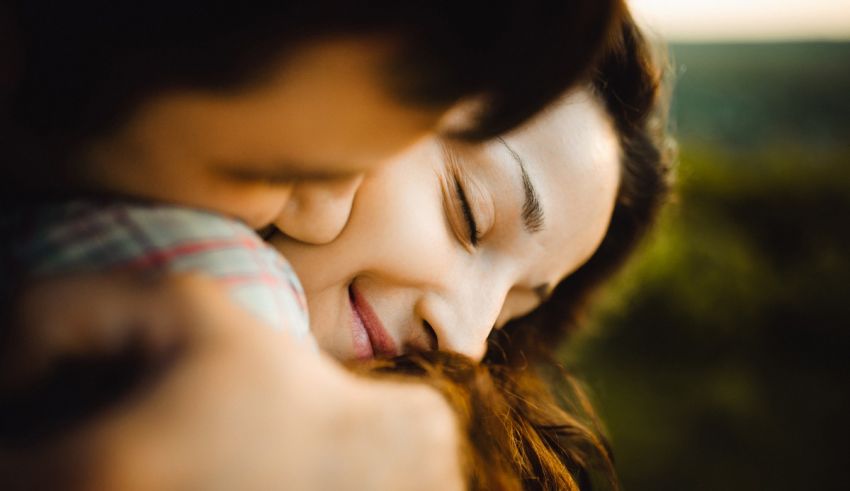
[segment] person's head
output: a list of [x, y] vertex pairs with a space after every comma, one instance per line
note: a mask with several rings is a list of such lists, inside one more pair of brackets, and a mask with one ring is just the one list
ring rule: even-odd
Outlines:
[[[421, 142], [388, 166], [368, 175], [359, 189], [348, 226], [334, 242], [317, 247], [283, 236], [272, 237], [272, 243], [289, 258], [306, 287], [313, 331], [322, 347], [342, 359], [394, 354], [411, 350], [442, 349], [479, 359], [485, 354], [489, 332], [531, 312], [549, 312], [549, 303], [563, 309], [563, 292], [589, 268], [608, 268], [606, 264], [624, 256], [643, 227], [649, 223], [666, 187], [666, 164], [654, 137], [650, 116], [656, 106], [659, 72], [652, 66], [640, 36], [629, 21], [619, 41], [595, 72], [593, 83], [573, 91], [526, 124], [501, 138], [478, 144], [435, 138]], [[559, 318], [548, 320], [560, 326]]]
[[[410, 348], [451, 350], [477, 359], [483, 355], [491, 327], [529, 311], [561, 280], [589, 258], [603, 237], [613, 208], [619, 180], [619, 150], [615, 131], [601, 103], [588, 91], [579, 89], [518, 130], [484, 144], [470, 145], [433, 138], [422, 141], [389, 165], [367, 175], [359, 189], [348, 224], [336, 241], [323, 245], [306, 244], [284, 237], [271, 239], [295, 267], [306, 289], [313, 331], [323, 348], [342, 358], [370, 356], [373, 347], [382, 355], [395, 355]], [[360, 316], [369, 335], [357, 342]]]
[[[623, 22], [619, 41], [595, 70], [592, 85], [596, 100], [601, 102], [618, 138], [619, 182], [606, 232], [591, 257], [557, 285], [549, 298], [526, 316], [513, 320], [490, 336], [488, 353], [482, 362], [442, 351], [420, 351], [392, 359], [352, 364], [374, 376], [404, 376], [429, 384], [441, 391], [454, 408], [467, 437], [463, 450], [469, 489], [554, 490], [620, 489], [612, 454], [584, 390], [552, 357], [561, 337], [575, 324], [575, 315], [594, 286], [616, 269], [651, 224], [668, 189], [669, 153], [664, 151], [663, 107], [658, 95], [660, 73], [652, 61], [642, 36], [628, 17]], [[489, 284], [479, 284], [481, 290], [493, 287]]]
[[[462, 128], [453, 128], [459, 137], [476, 140], [498, 134], [522, 122], [577, 79], [595, 58], [621, 8], [620, 0], [511, 2], [371, 2], [367, 5], [329, 0], [294, 2], [109, 2], [93, 0], [67, 3], [28, 1], [8, 2], [12, 31], [4, 53], [0, 126], [6, 152], [8, 189], [27, 192], [86, 188], [215, 209], [259, 226], [278, 220], [291, 235], [319, 243], [331, 238], [345, 220], [358, 177], [436, 126], [443, 113], [460, 100], [479, 97], [487, 100], [487, 109]], [[311, 225], [314, 212], [334, 218], [323, 228]]]

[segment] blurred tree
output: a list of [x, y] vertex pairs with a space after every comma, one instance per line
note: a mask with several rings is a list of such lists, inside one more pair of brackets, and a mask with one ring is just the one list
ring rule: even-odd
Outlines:
[[[625, 489], [668, 490], [847, 489], [850, 476], [845, 447], [850, 434], [850, 232], [850, 63], [832, 67], [850, 53], [850, 44], [829, 47], [826, 58], [814, 61], [825, 48], [820, 45], [779, 45], [746, 50], [734, 46], [688, 47], [676, 57], [689, 67], [681, 82], [677, 111], [684, 114], [689, 101], [706, 114], [679, 118], [682, 135], [677, 201], [665, 213], [657, 230], [632, 263], [598, 297], [588, 329], [568, 345], [563, 358], [586, 377], [610, 430]], [[736, 119], [733, 127], [723, 127], [725, 106], [712, 107], [704, 94], [730, 91], [738, 82], [761, 112]], [[837, 89], [822, 81], [813, 64], [844, 73], [844, 86]], [[774, 90], [799, 98], [794, 101], [776, 102]], [[811, 125], [800, 122], [815, 116], [828, 104], [831, 108]], [[750, 75], [760, 82], [754, 86], [743, 85]], [[688, 58], [692, 53], [713, 54], [704, 58]]]

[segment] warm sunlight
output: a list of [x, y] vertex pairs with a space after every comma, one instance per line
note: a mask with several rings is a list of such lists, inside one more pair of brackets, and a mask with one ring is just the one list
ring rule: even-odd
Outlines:
[[643, 23], [669, 40], [677, 41], [750, 40], [850, 39], [850, 0], [639, 0], [629, 0], [629, 4]]

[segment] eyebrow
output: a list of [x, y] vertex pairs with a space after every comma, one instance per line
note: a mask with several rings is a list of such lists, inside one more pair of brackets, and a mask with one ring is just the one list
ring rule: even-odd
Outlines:
[[515, 150], [511, 148], [503, 138], [499, 137], [496, 139], [505, 147], [520, 166], [524, 196], [524, 201], [522, 211], [522, 216], [523, 224], [526, 230], [531, 233], [535, 233], [541, 231], [544, 227], [544, 212], [535, 187], [527, 172], [524, 162]]

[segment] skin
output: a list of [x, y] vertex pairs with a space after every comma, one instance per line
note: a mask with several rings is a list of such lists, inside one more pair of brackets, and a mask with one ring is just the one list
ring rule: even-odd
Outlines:
[[82, 152], [81, 179], [92, 188], [160, 201], [171, 202], [219, 211], [259, 228], [274, 222], [294, 238], [319, 244], [333, 239], [345, 224], [355, 192], [365, 171], [375, 168], [433, 128], [445, 108], [426, 109], [402, 104], [387, 90], [385, 65], [391, 60], [395, 44], [384, 38], [334, 38], [314, 41], [292, 51], [288, 57], [279, 61], [260, 82], [232, 93], [183, 89], [160, 93], [143, 102], [124, 126], [92, 142]]
[[[280, 233], [270, 241], [290, 260], [303, 282], [307, 294], [313, 331], [323, 349], [342, 359], [395, 354], [412, 348], [453, 350], [478, 360], [483, 356], [490, 330], [537, 307], [552, 287], [584, 263], [601, 243], [612, 213], [619, 180], [619, 144], [610, 119], [600, 103], [587, 91], [576, 91], [536, 119], [501, 139], [474, 146], [429, 139], [415, 146], [391, 164], [366, 176], [357, 194], [348, 225], [335, 241], [322, 245], [307, 244]], [[396, 353], [364, 350], [356, 341], [357, 317], [349, 296], [351, 287], [366, 300], [385, 330]], [[449, 177], [447, 186], [440, 186], [454, 159], [466, 177], [463, 186], [480, 235], [477, 245], [471, 245], [462, 207]], [[543, 209], [542, 223], [527, 225], [522, 218], [525, 192], [519, 157]]]
[[[27, 355], [47, 368], [52, 358], [111, 352], [123, 342], [117, 326], [135, 330], [124, 335], [126, 342], [145, 340], [154, 357], [175, 343], [186, 348], [165, 373], [123, 404], [98, 417], [54, 449], [60, 462], [68, 455], [85, 456], [83, 489], [101, 489], [272, 488], [284, 483], [290, 489], [462, 489], [458, 430], [450, 408], [436, 392], [425, 387], [361, 380], [349, 375], [324, 355], [304, 351], [282, 333], [270, 331], [230, 303], [214, 283], [196, 277], [163, 279], [160, 284], [142, 288], [109, 278], [71, 279], [60, 285], [66, 292], [36, 289], [21, 304], [36, 317], [25, 323], [38, 334], [59, 323], [87, 331], [45, 343], [42, 335], [33, 349], [46, 346], [48, 353]], [[538, 300], [532, 294], [541, 281], [555, 282], [590, 256], [606, 227], [617, 181], [615, 137], [602, 110], [587, 94], [579, 94], [504, 139], [524, 160], [546, 213], [545, 229], [530, 234], [520, 222], [522, 196], [519, 166], [501, 143], [454, 148], [477, 190], [467, 189], [482, 234], [474, 250], [464, 246], [443, 207], [439, 177], [447, 165], [435, 140], [422, 142], [392, 164], [363, 179], [348, 226], [335, 241], [320, 248], [282, 237], [274, 242], [290, 244], [297, 268], [330, 260], [321, 271], [301, 273], [308, 286], [314, 321], [322, 321], [314, 287], [320, 279], [349, 278], [327, 284], [348, 305], [347, 286], [354, 278], [394, 337], [409, 336], [408, 344], [420, 343], [480, 356], [489, 327], [534, 306]], [[338, 329], [329, 338], [348, 341], [336, 350], [318, 333], [334, 356], [350, 358], [350, 330]], [[421, 326], [422, 317], [434, 326], [435, 338], [430, 338]], [[106, 343], [77, 343], [76, 338], [109, 339]], [[332, 254], [359, 251], [334, 263]], [[393, 454], [393, 466], [385, 465], [388, 452]], [[302, 251], [316, 260], [303, 263]]]
[[[34, 445], [29, 452], [0, 448], [0, 478], [15, 489], [53, 489], [57, 487], [94, 490], [277, 489], [400, 490], [463, 489], [459, 455], [459, 431], [451, 409], [437, 392], [425, 386], [356, 378], [322, 353], [305, 349], [283, 332], [272, 330], [232, 303], [216, 282], [196, 275], [176, 275], [142, 283], [129, 276], [99, 276], [58, 279], [30, 288], [21, 299], [21, 318], [37, 335], [21, 344], [27, 351], [25, 359], [4, 360], [4, 375], [15, 371], [14, 360], [22, 362], [30, 375], [70, 358], [120, 359], [126, 345], [143, 348], [150, 365], [158, 368], [128, 396], [46, 445]], [[61, 325], [65, 333], [57, 337], [55, 326]], [[390, 466], [385, 455], [394, 456]]]
[[[34, 287], [21, 307], [25, 320], [30, 312], [40, 317], [22, 323], [39, 338], [23, 342], [37, 364], [15, 369], [32, 380], [51, 368], [51, 360], [100, 354], [126, 342], [146, 340], [155, 357], [176, 325], [187, 329], [186, 348], [162, 377], [149, 381], [125, 406], [97, 417], [56, 450], [60, 462], [70, 455], [87, 456], [83, 488], [94, 489], [362, 489], [462, 489], [458, 431], [452, 411], [439, 394], [429, 387], [360, 380], [344, 371], [333, 359], [298, 347], [283, 333], [274, 333], [237, 308], [209, 280], [166, 279], [155, 290], [140, 294], [136, 287], [108, 278], [59, 280], [64, 289]], [[124, 125], [90, 143], [79, 156], [81, 181], [92, 189], [220, 211], [258, 229], [272, 224], [299, 240], [320, 244], [334, 239], [347, 222], [353, 198], [365, 171], [374, 169], [435, 128], [445, 108], [421, 109], [400, 104], [384, 87], [393, 44], [384, 38], [346, 38], [313, 41], [270, 69], [268, 76], [253, 86], [230, 93], [176, 89], [146, 99]], [[42, 335], [58, 324], [79, 333], [53, 339]], [[141, 329], [144, 333], [126, 334], [126, 329]], [[393, 454], [393, 465], [387, 465], [387, 454]], [[0, 475], [10, 470], [0, 465]]]

